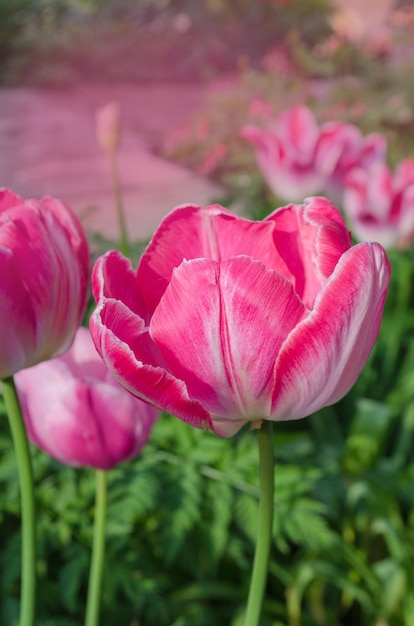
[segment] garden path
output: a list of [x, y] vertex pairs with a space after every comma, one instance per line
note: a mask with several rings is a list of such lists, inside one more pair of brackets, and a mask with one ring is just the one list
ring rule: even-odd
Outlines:
[[66, 201], [80, 217], [88, 231], [114, 240], [118, 235], [108, 159], [97, 144], [95, 132], [95, 117], [97, 109], [114, 100], [120, 103], [122, 115], [122, 138], [118, 153], [118, 162], [123, 191], [128, 233], [131, 240], [146, 239], [151, 235], [162, 217], [176, 205], [189, 202], [202, 204], [207, 203], [220, 192], [218, 188], [193, 172], [156, 156], [153, 149], [164, 134], [185, 123], [202, 103], [206, 88], [189, 85], [92, 85], [81, 85], [74, 88], [57, 91], [35, 88], [0, 88], [0, 186], [8, 187], [24, 197], [56, 196]]

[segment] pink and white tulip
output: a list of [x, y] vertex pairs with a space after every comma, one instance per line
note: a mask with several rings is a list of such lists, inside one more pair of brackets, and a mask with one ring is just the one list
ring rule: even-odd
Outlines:
[[88, 330], [81, 326], [70, 349], [63, 355], [19, 372], [15, 378], [28, 435], [31, 441], [52, 457], [69, 466], [86, 466], [106, 470], [121, 462], [136, 456], [145, 444], [158, 414], [156, 409], [130, 395], [112, 376], [96, 351]]
[[93, 270], [93, 292], [98, 305], [91, 318], [91, 333], [98, 351], [114, 376], [133, 394], [195, 426], [209, 428], [224, 436], [232, 436], [247, 422], [261, 419], [284, 420], [301, 418], [342, 398], [355, 382], [373, 347], [379, 329], [391, 268], [380, 244], [368, 243], [351, 246], [350, 236], [340, 212], [326, 198], [309, 198], [301, 205], [292, 205], [279, 209], [261, 222], [240, 218], [219, 205], [178, 207], [163, 220], [144, 253], [137, 270], [116, 250], [99, 258]]
[[384, 157], [386, 146], [385, 138], [379, 134], [371, 134], [364, 138], [355, 125], [338, 122], [326, 122], [319, 127], [313, 114], [306, 106], [298, 105], [281, 113], [272, 125], [265, 129], [252, 125], [245, 125], [240, 134], [255, 147], [258, 164], [269, 187], [276, 196], [288, 200], [299, 201], [307, 195], [313, 195], [322, 191], [338, 199], [341, 195], [341, 186], [344, 177], [350, 169], [358, 165], [367, 166], [371, 163]]
[[397, 167], [394, 173], [383, 163], [374, 164], [369, 168], [354, 168], [345, 179], [345, 188], [343, 200], [344, 211], [351, 225], [352, 230], [357, 239], [361, 241], [374, 240], [378, 241], [386, 248], [405, 246], [410, 244], [414, 236], [414, 159], [404, 159]]
[[0, 262], [2, 270], [0, 280], [0, 379], [12, 376], [19, 370], [55, 356], [68, 348], [83, 317], [87, 303], [89, 274], [89, 255], [87, 239], [77, 218], [65, 204], [57, 199], [45, 197], [40, 200], [24, 200], [7, 189], [0, 189]]

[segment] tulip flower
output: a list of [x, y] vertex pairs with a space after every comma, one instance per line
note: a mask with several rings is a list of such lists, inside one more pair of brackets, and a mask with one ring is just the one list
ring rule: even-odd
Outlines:
[[382, 135], [373, 133], [364, 138], [355, 126], [339, 122], [326, 122], [319, 127], [311, 111], [303, 105], [298, 105], [281, 113], [266, 130], [253, 125], [244, 126], [240, 134], [255, 147], [258, 164], [269, 187], [275, 195], [288, 201], [300, 201], [303, 197], [323, 191], [339, 199], [341, 190], [342, 179], [351, 168], [359, 165], [366, 166], [383, 157], [387, 143]]
[[171, 413], [196, 427], [207, 427], [222, 436], [232, 436], [248, 422], [299, 419], [341, 399], [356, 381], [370, 353], [378, 333], [390, 275], [390, 266], [382, 246], [376, 243], [364, 243], [353, 246], [342, 215], [325, 197], [307, 198], [302, 205], [290, 205], [277, 210], [260, 223], [239, 217], [219, 205], [178, 207], [163, 220], [143, 254], [137, 270], [117, 251], [111, 251], [98, 259], [93, 271], [93, 292], [98, 305], [91, 318], [91, 333], [97, 349], [113, 375], [135, 396]]
[[350, 171], [344, 182], [345, 187], [343, 201], [344, 210], [356, 238], [361, 241], [374, 240], [378, 241], [386, 248], [408, 246], [414, 235], [414, 159], [404, 159], [397, 167], [394, 173], [383, 163], [377, 163], [368, 168], [356, 168]]
[[63, 355], [19, 372], [15, 378], [27, 431], [30, 440], [52, 457], [69, 466], [87, 466], [106, 470], [123, 461], [136, 456], [146, 442], [158, 413], [156, 409], [128, 394], [111, 375], [96, 351], [88, 330], [82, 327], [77, 331], [72, 347]]
[[96, 469], [96, 495], [94, 535], [86, 611], [85, 626], [97, 626], [99, 621], [101, 584], [105, 549], [105, 531], [107, 488], [106, 470], [121, 462], [136, 456], [145, 444], [158, 413], [156, 409], [130, 395], [115, 380], [99, 357], [87, 329], [79, 327], [71, 348], [63, 355], [19, 372], [15, 378], [27, 432], [31, 441], [52, 457], [69, 466], [88, 466]]
[[0, 380], [18, 465], [21, 496], [22, 537], [22, 570], [21, 583], [20, 626], [32, 626], [34, 621], [36, 589], [35, 552], [35, 517], [33, 475], [29, 449], [20, 406], [13, 377], [18, 371], [65, 351], [70, 345], [85, 312], [88, 291], [89, 257], [87, 240], [79, 221], [67, 206], [59, 200], [48, 197], [39, 200], [25, 200], [3, 187], [0, 191], [0, 262], [2, 270], [0, 281]]
[[2, 269], [0, 280], [1, 303], [0, 312], [1, 319], [0, 346], [0, 378], [4, 379], [13, 375], [18, 371], [59, 354], [69, 347], [85, 312], [88, 292], [89, 268], [89, 256], [87, 240], [79, 221], [67, 206], [59, 200], [47, 196], [39, 200], [24, 200], [7, 189], [0, 189], [0, 262]]

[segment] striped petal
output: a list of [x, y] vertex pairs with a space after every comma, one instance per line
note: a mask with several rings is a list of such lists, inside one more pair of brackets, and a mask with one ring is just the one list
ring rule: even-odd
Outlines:
[[204, 208], [197, 206], [185, 206], [177, 208], [163, 220], [141, 259], [137, 273], [138, 287], [142, 292], [149, 309], [153, 313], [169, 283], [174, 268], [179, 266], [183, 260], [187, 260], [204, 258], [218, 261], [244, 254], [261, 261], [268, 267], [285, 274], [287, 270], [274, 245], [274, 225], [270, 222], [257, 222], [241, 218], [218, 205], [212, 205]]
[[350, 237], [342, 216], [329, 200], [323, 197], [307, 198], [303, 205], [290, 205], [274, 212], [264, 221], [271, 221], [275, 224], [274, 237], [274, 244], [289, 270], [285, 275], [292, 281], [299, 296], [309, 309], [313, 308], [314, 301], [322, 286], [333, 272], [340, 257], [351, 245]]
[[324, 406], [334, 403], [344, 396], [356, 381], [371, 351], [378, 333], [390, 274], [390, 266], [383, 248], [378, 244], [366, 244], [355, 245], [341, 258], [335, 271], [322, 290], [315, 303], [314, 310], [294, 330], [288, 338], [279, 355], [275, 369], [276, 382], [271, 419], [295, 419], [307, 416]]
[[[190, 399], [184, 382], [175, 378], [161, 365], [155, 364], [157, 347], [153, 345], [143, 321], [130, 312], [128, 308], [117, 301], [102, 300], [90, 318], [90, 329], [96, 348], [112, 374], [134, 396], [174, 415], [195, 427], [215, 430], [208, 413], [198, 402]], [[133, 347], [129, 344], [134, 337]], [[154, 363], [149, 363], [150, 358]]]
[[274, 365], [281, 346], [292, 329], [303, 317], [305, 309], [288, 281], [278, 274], [265, 268], [262, 264], [244, 255], [221, 263], [205, 260], [185, 262], [174, 272], [170, 284], [152, 318], [150, 326], [150, 334], [162, 353], [171, 371], [177, 379], [185, 380], [190, 396], [200, 402], [214, 417], [238, 420], [252, 420], [268, 416], [271, 409]]

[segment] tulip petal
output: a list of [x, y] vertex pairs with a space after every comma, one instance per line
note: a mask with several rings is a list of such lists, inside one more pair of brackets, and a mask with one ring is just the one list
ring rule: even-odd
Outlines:
[[[22, 283], [20, 275], [16, 272], [12, 251], [0, 245], [0, 263], [1, 269], [0, 296], [0, 306], [1, 316], [4, 326], [3, 332], [0, 333], [0, 379], [8, 377], [27, 365], [32, 355], [37, 355], [36, 335], [37, 321], [32, 305], [31, 294], [26, 284]], [[18, 284], [19, 288], [15, 289]]]
[[262, 263], [245, 256], [240, 256], [220, 263], [206, 260], [185, 261], [174, 271], [170, 284], [152, 318], [149, 333], [162, 352], [174, 376], [186, 382], [190, 397], [197, 399], [216, 418], [227, 418], [241, 421], [258, 419], [269, 415], [273, 388], [273, 369], [279, 350], [286, 337], [306, 312], [288, 280], [271, 270], [267, 270]]
[[256, 147], [256, 159], [269, 187], [276, 196], [290, 201], [299, 202], [307, 195], [314, 194], [322, 190], [325, 179], [324, 175], [315, 168], [313, 152], [315, 140], [309, 137], [300, 149], [296, 148], [290, 141], [280, 140], [278, 131], [261, 129], [249, 124], [242, 129], [241, 136]]
[[336, 269], [316, 300], [314, 310], [294, 329], [281, 350], [275, 367], [276, 385], [273, 400], [273, 420], [295, 419], [307, 416], [324, 406], [334, 403], [344, 396], [355, 382], [371, 351], [379, 330], [382, 312], [390, 275], [390, 266], [382, 246], [375, 244], [358, 244], [343, 255]]
[[264, 220], [273, 222], [275, 226], [274, 237], [274, 244], [289, 270], [288, 278], [292, 281], [299, 296], [309, 309], [313, 308], [314, 301], [322, 286], [333, 272], [340, 257], [351, 246], [351, 239], [345, 223], [341, 215], [328, 199], [320, 197], [306, 199], [303, 205], [291, 205], [277, 210]]
[[19, 196], [15, 194], [7, 188], [0, 188], [0, 217], [3, 212], [9, 210], [7, 209], [13, 208], [19, 205], [24, 203], [24, 200]]
[[104, 382], [108, 380], [109, 374], [108, 370], [102, 359], [98, 357], [96, 349], [92, 340], [88, 329], [84, 327], [80, 327], [77, 331], [73, 342], [70, 349], [60, 356], [60, 361], [66, 365], [69, 371], [74, 377]]
[[[178, 417], [184, 421], [198, 428], [215, 429], [208, 413], [200, 404], [189, 397], [185, 383], [175, 378], [162, 367], [146, 363], [142, 359], [150, 354], [151, 350], [149, 337], [142, 320], [132, 315], [128, 308], [115, 301], [110, 301], [103, 299], [94, 312], [90, 319], [90, 329], [96, 348], [114, 377], [131, 393], [138, 398], [147, 402]], [[134, 350], [128, 344], [135, 335]], [[125, 341], [121, 338], [125, 335]]]
[[28, 435], [34, 443], [52, 457], [69, 466], [88, 466], [105, 470], [131, 457], [144, 445], [155, 417], [148, 412], [144, 405], [138, 418], [134, 399], [117, 387], [115, 381], [110, 384], [92, 380], [86, 382], [82, 379], [74, 377], [61, 360], [54, 359], [34, 367], [19, 372], [15, 378], [23, 411]]
[[319, 136], [319, 130], [318, 125], [313, 114], [308, 107], [301, 105], [296, 105], [291, 108], [281, 112], [276, 121], [275, 132], [282, 144], [288, 152], [292, 152], [298, 160], [308, 164], [310, 160], [314, 156], [315, 146]]
[[257, 222], [239, 217], [218, 205], [212, 205], [204, 208], [197, 206], [185, 206], [177, 208], [163, 220], [142, 257], [137, 272], [138, 289], [141, 291], [151, 313], [154, 311], [169, 283], [174, 267], [178, 267], [183, 260], [202, 258], [219, 261], [243, 254], [261, 261], [267, 266], [285, 275], [289, 273], [284, 262], [280, 257], [273, 242], [274, 225], [269, 222]]
[[146, 307], [137, 289], [137, 284], [136, 273], [133, 269], [130, 260], [126, 258], [117, 250], [112, 250], [98, 258], [94, 266], [92, 274], [92, 291], [97, 302], [101, 297], [110, 298], [121, 301], [125, 305], [133, 312], [146, 321], [147, 314]]

